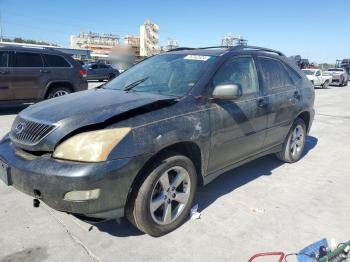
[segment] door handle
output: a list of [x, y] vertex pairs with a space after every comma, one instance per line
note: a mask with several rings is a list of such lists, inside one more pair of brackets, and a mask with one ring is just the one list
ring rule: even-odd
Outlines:
[[268, 104], [267, 98], [265, 97], [260, 97], [260, 99], [259, 97], [257, 101], [258, 103], [258, 107], [261, 107], [262, 108], [267, 106]]
[[298, 100], [299, 100], [301, 96], [299, 92], [300, 91], [295, 91], [294, 94], [294, 98]]
[[39, 71], [42, 73], [50, 73], [50, 70], [42, 69]]

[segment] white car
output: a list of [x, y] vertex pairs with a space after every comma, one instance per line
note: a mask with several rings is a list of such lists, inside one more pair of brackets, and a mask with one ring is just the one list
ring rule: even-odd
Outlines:
[[328, 70], [324, 72], [324, 74], [332, 76], [332, 80], [331, 84], [334, 85], [343, 86], [347, 86], [348, 79], [348, 75], [346, 69], [344, 68], [329, 68]]
[[328, 86], [332, 81], [332, 76], [330, 75], [325, 74], [319, 69], [302, 69], [302, 70], [310, 81], [312, 82], [315, 87], [327, 88]]

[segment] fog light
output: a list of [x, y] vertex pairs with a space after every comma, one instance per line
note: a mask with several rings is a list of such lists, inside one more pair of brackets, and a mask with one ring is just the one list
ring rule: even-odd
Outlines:
[[64, 197], [64, 200], [69, 201], [84, 201], [89, 200], [98, 199], [100, 195], [100, 189], [93, 189], [93, 190], [75, 191], [71, 191], [66, 193]]

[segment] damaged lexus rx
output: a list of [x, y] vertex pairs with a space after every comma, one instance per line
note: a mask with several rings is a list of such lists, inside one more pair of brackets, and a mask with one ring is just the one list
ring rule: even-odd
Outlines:
[[18, 114], [9, 133], [0, 142], [0, 177], [4, 182], [57, 210], [79, 215], [86, 218], [108, 219], [126, 216], [135, 227], [153, 236], [160, 236], [174, 230], [187, 220], [193, 202], [197, 187], [205, 185], [221, 174], [242, 164], [267, 154], [276, 154], [280, 160], [290, 163], [297, 161], [302, 157], [306, 137], [314, 118], [314, 88], [299, 68], [279, 51], [251, 46], [239, 46], [228, 48], [182, 48], [148, 58], [99, 88], [56, 98], [33, 105]]

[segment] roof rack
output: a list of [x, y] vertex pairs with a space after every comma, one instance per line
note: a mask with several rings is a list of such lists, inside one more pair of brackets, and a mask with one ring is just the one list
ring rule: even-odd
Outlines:
[[261, 51], [278, 54], [280, 56], [285, 56], [282, 52], [275, 50], [272, 49], [255, 46], [238, 45], [236, 46], [229, 47], [227, 46], [212, 46], [196, 48], [190, 47], [181, 47], [170, 50], [168, 52], [174, 51], [191, 50], [211, 49], [218, 48], [223, 48], [228, 49], [228, 51], [247, 50], [254, 50]]
[[201, 47], [197, 48], [189, 47], [181, 47], [169, 50], [168, 52], [176, 51], [189, 50], [196, 50], [207, 49], [222, 48], [226, 48], [226, 49], [229, 47], [225, 46], [210, 46], [206, 47]]
[[281, 56], [285, 56], [282, 52], [275, 50], [261, 47], [255, 46], [251, 46], [240, 45], [236, 46], [230, 47], [229, 51], [243, 50], [247, 49], [261, 51], [273, 53], [279, 54], [277, 55]]

